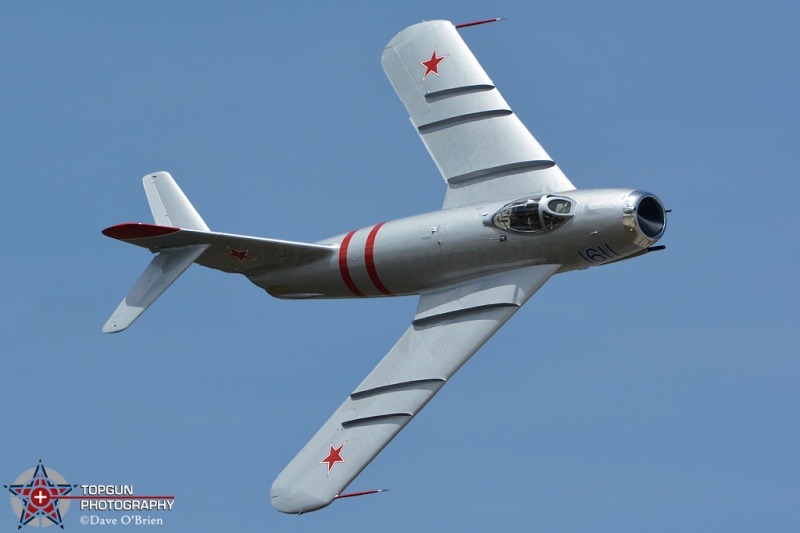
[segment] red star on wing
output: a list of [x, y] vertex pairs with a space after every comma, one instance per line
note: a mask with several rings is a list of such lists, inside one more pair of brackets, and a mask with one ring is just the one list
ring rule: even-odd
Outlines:
[[226, 246], [229, 252], [223, 255], [235, 257], [240, 263], [244, 263], [246, 259], [247, 260], [256, 260], [248, 255], [250, 249], [247, 249], [240, 251], [234, 249], [229, 246]]
[[337, 448], [331, 442], [329, 454], [318, 464], [327, 464], [327, 475], [329, 475], [331, 470], [336, 463], [344, 463], [347, 461], [341, 456], [341, 452], [347, 441], [346, 441]]
[[446, 54], [442, 56], [438, 56], [436, 46], [429, 60], [419, 62], [419, 64], [425, 68], [425, 72], [423, 76], [423, 82], [429, 74], [432, 73], [439, 77], [438, 67], [440, 62], [450, 55]]

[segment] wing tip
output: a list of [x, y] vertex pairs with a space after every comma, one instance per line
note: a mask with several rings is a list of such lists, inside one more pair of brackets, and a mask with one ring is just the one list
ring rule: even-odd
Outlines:
[[125, 298], [118, 307], [102, 328], [102, 332], [108, 334], [118, 333], [128, 328], [143, 312], [145, 308], [139, 307], [129, 306]]
[[328, 506], [334, 501], [335, 497], [329, 500], [325, 500], [313, 497], [309, 495], [296, 495], [299, 497], [292, 497], [281, 494], [271, 494], [271, 502], [274, 508], [282, 513], [291, 514], [302, 514], [318, 510]]

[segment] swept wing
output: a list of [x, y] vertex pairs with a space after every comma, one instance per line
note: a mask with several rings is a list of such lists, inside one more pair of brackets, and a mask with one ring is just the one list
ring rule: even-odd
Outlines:
[[453, 24], [447, 21], [429, 21], [412, 26], [402, 31], [389, 42], [382, 56], [382, 64], [385, 72], [408, 111], [412, 123], [437, 166], [448, 187], [443, 207], [449, 208], [527, 195], [535, 196], [574, 189], [572, 184], [514, 113], [464, 42]]
[[[560, 265], [544, 264], [487, 275], [422, 294], [414, 321], [393, 348], [337, 410], [276, 479], [270, 492], [274, 508], [287, 513], [309, 512], [329, 505], [441, 388], [448, 379], [557, 271]], [[410, 26], [392, 39], [381, 57], [384, 70], [410, 115], [411, 120], [448, 186], [444, 209], [527, 195], [538, 196], [552, 192], [571, 190], [575, 188], [513, 112], [450, 22], [432, 21]]]
[[516, 311], [558, 269], [558, 265], [541, 265], [490, 275], [421, 295], [413, 323], [386, 356], [345, 401], [276, 479], [271, 490], [272, 503], [278, 510], [289, 513], [309, 512], [330, 504], [437, 392], [445, 383]]

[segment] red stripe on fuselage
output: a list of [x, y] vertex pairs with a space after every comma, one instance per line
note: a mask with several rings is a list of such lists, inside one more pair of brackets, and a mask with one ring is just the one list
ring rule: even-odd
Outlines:
[[394, 294], [386, 288], [380, 279], [377, 273], [374, 262], [374, 244], [378, 232], [385, 223], [381, 223], [373, 227], [368, 236], [365, 247], [365, 264], [370, 279], [378, 290], [383, 294], [387, 296], [394, 296]]
[[366, 297], [356, 286], [350, 274], [347, 262], [347, 253], [349, 244], [353, 236], [357, 230], [354, 230], [347, 234], [340, 245], [339, 256], [339, 264], [340, 270], [343, 280], [348, 288], [350, 289], [353, 294], [359, 297]]

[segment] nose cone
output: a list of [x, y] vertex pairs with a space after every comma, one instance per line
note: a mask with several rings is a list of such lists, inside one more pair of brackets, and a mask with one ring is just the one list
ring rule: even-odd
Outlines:
[[661, 202], [655, 195], [642, 191], [634, 191], [626, 197], [623, 209], [623, 222], [632, 241], [638, 246], [645, 248], [655, 243], [662, 237], [666, 227], [666, 211]]

